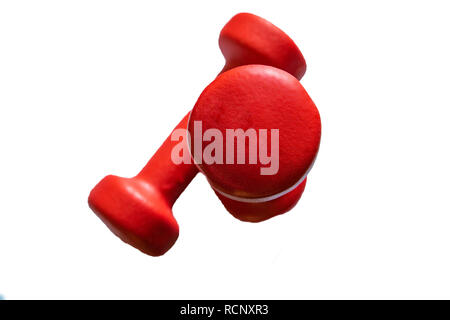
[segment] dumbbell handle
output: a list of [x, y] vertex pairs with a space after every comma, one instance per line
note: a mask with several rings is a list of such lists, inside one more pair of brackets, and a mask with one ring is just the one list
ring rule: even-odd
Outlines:
[[[170, 135], [164, 142], [142, 170], [135, 178], [146, 180], [145, 181], [151, 181], [153, 186], [158, 186], [158, 191], [163, 194], [170, 207], [172, 206], [177, 199], [197, 174], [199, 169], [192, 163], [187, 163], [175, 164], [171, 158], [172, 149], [180, 142], [172, 140]], [[173, 131], [180, 129], [186, 129], [188, 122], [190, 113], [188, 113], [180, 122]]]

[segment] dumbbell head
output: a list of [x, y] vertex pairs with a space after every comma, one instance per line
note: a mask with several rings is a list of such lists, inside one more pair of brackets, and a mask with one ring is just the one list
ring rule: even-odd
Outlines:
[[219, 41], [220, 48], [226, 60], [226, 63], [223, 72], [238, 66], [250, 64], [256, 64], [269, 65], [286, 71], [298, 79], [301, 79], [306, 70], [306, 63], [302, 54], [299, 49], [290, 37], [286, 35], [283, 31], [268, 21], [255, 15], [247, 13], [241, 13], [236, 15], [225, 25], [220, 34]]
[[[257, 65], [247, 65], [232, 69], [218, 76], [202, 93], [192, 111], [188, 126], [191, 150], [198, 167], [205, 174], [213, 188], [221, 194], [236, 200], [252, 202], [268, 201], [292, 190], [301, 183], [312, 166], [319, 148], [321, 133], [321, 123], [319, 113], [315, 105], [299, 81], [289, 73], [271, 66]], [[212, 143], [201, 141], [208, 132], [215, 137], [206, 139]], [[272, 157], [270, 163], [264, 160], [269, 153]], [[268, 151], [261, 154], [263, 147]], [[217, 144], [217, 138], [222, 140]]]
[[91, 208], [109, 228], [113, 233], [125, 242], [152, 256], [158, 256], [164, 254], [174, 243], [178, 237], [178, 225], [172, 214], [171, 206], [159, 189], [148, 183], [144, 180], [137, 178], [132, 179], [109, 175], [102, 180], [91, 192], [88, 201]]
[[[170, 208], [198, 171], [194, 164], [174, 164], [171, 160], [171, 152], [177, 142], [171, 141], [170, 136], [158, 150], [141, 172], [136, 177], [129, 179], [109, 175], [99, 182], [90, 193], [88, 201], [91, 208], [113, 232], [125, 242], [150, 255], [157, 256], [165, 253], [174, 243], [178, 236], [178, 226]], [[250, 14], [238, 14], [231, 19], [223, 29], [219, 39], [220, 47], [227, 61], [223, 71], [242, 65], [257, 63], [263, 63], [275, 66], [293, 74], [297, 78], [301, 77], [306, 68], [305, 62], [300, 52], [291, 39], [275, 26], [263, 19]], [[187, 128], [188, 114], [178, 125], [175, 129]]]

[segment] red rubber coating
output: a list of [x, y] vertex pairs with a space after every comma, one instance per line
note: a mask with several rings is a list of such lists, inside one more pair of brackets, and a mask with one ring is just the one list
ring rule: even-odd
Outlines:
[[294, 42], [280, 29], [268, 21], [255, 15], [247, 13], [242, 13], [235, 16], [225, 25], [220, 34], [219, 43], [220, 48], [223, 54], [226, 58], [226, 64], [222, 72], [226, 71], [241, 65], [256, 64], [269, 65], [286, 71], [298, 79], [301, 79], [306, 70], [306, 63], [300, 51]]
[[[273, 196], [285, 191], [292, 187], [305, 177], [313, 163], [319, 148], [321, 132], [321, 124], [319, 112], [304, 88], [296, 78], [284, 71], [270, 66], [260, 65], [245, 65], [230, 70], [220, 75], [208, 86], [204, 89], [192, 111], [188, 128], [191, 138], [190, 149], [200, 169], [207, 177], [210, 183], [215, 189], [232, 196], [244, 198], [260, 198]], [[271, 130], [278, 130], [279, 138], [279, 152], [277, 170], [276, 174], [266, 175], [261, 174], [261, 168], [267, 168], [268, 164], [261, 164], [258, 154], [259, 143], [267, 141], [267, 148], [271, 150], [271, 138], [260, 140], [258, 134], [260, 129]], [[202, 134], [209, 129], [218, 129], [221, 133], [220, 141], [223, 145], [223, 157], [216, 163], [209, 164], [203, 160], [204, 150], [214, 143], [203, 142], [200, 150], [201, 137], [195, 137], [194, 125], [196, 121], [202, 124]], [[255, 148], [256, 163], [249, 163], [249, 139], [246, 139], [246, 147], [237, 150], [237, 139], [230, 139], [225, 132], [230, 130], [241, 129], [246, 132], [254, 131], [253, 141]], [[232, 140], [234, 145], [229, 157], [227, 146]], [[238, 153], [244, 155], [242, 163], [237, 163]], [[200, 140], [196, 142], [199, 153], [195, 154], [195, 140]], [[229, 159], [232, 163], [224, 163]]]
[[[88, 199], [89, 206], [111, 230], [115, 234], [122, 240], [149, 255], [156, 256], [164, 254], [175, 242], [178, 237], [179, 229], [171, 209], [172, 205], [198, 172], [197, 167], [193, 164], [174, 164], [171, 160], [170, 154], [172, 149], [178, 142], [170, 140], [170, 135], [147, 164], [140, 174], [131, 179], [114, 176], [107, 176], [98, 183], [91, 192]], [[227, 70], [234, 66], [255, 63], [261, 63], [261, 59], [268, 63], [290, 72], [299, 79], [307, 68], [302, 55], [292, 40], [279, 29], [264, 19], [251, 14], [242, 13], [233, 17], [224, 27], [219, 40], [219, 44], [227, 62], [223, 70]], [[187, 128], [189, 112], [175, 128]], [[226, 206], [229, 211], [233, 205], [230, 200]], [[239, 26], [248, 31], [239, 33]], [[265, 40], [265, 34], [270, 38], [271, 42]], [[270, 54], [271, 47], [276, 54]], [[246, 206], [236, 202], [237, 206]], [[239, 65], [239, 54], [242, 58]], [[242, 49], [238, 48], [242, 43]]]

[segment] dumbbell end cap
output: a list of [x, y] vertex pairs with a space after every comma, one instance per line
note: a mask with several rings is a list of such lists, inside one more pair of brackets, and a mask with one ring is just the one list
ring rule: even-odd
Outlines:
[[267, 20], [253, 14], [247, 13], [239, 13], [232, 17], [229, 22], [225, 25], [221, 31], [219, 39], [219, 46], [226, 60], [226, 64], [222, 72], [226, 71], [241, 65], [256, 64], [269, 65], [284, 70], [300, 80], [306, 71], [306, 62], [301, 52], [295, 43], [287, 34]]
[[145, 253], [152, 256], [158, 256], [162, 255], [170, 249], [178, 238], [179, 228], [177, 223], [173, 216], [170, 206], [161, 195], [158, 190], [142, 180], [135, 178], [131, 179], [110, 175], [100, 181], [91, 192], [88, 199], [88, 203], [90, 207], [94, 212], [106, 225], [111, 231], [123, 241]]
[[[194, 150], [193, 156], [198, 167], [203, 172], [214, 189], [230, 197], [251, 200], [260, 199], [264, 201], [275, 198], [295, 188], [306, 176], [313, 165], [319, 149], [321, 134], [321, 126], [320, 115], [314, 103], [299, 81], [285, 71], [270, 66], [258, 65], [247, 65], [232, 69], [218, 76], [202, 93], [192, 111], [188, 125], [190, 136], [190, 150]], [[207, 143], [198, 143], [203, 134], [213, 129], [221, 143], [222, 152], [215, 159], [207, 158], [203, 161], [204, 155], [211, 156], [205, 150], [211, 146]], [[270, 152], [273, 160], [270, 165], [272, 171], [265, 170], [269, 165], [262, 162], [260, 147], [265, 145]]]

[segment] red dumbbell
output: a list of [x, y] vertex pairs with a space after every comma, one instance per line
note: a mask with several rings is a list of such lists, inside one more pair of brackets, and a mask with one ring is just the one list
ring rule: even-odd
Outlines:
[[[177, 142], [171, 140], [170, 135], [139, 174], [132, 178], [126, 178], [110, 175], [101, 180], [90, 193], [88, 201], [91, 208], [99, 217], [119, 238], [149, 255], [156, 256], [164, 254], [174, 243], [178, 236], [178, 225], [173, 216], [171, 209], [172, 205], [198, 172], [197, 167], [193, 164], [176, 164], [171, 161], [171, 153]], [[306, 64], [300, 51], [291, 39], [279, 29], [264, 19], [250, 14], [238, 14], [227, 23], [220, 34], [219, 44], [227, 62], [222, 72], [230, 69], [239, 65], [254, 64], [268, 64], [289, 72], [298, 79], [302, 77], [306, 69]], [[287, 202], [295, 203], [301, 195], [304, 185], [299, 187], [283, 197], [272, 201], [281, 204], [283, 211], [288, 207]], [[246, 208], [246, 204], [230, 199], [224, 204], [231, 213]], [[187, 114], [175, 129], [187, 128], [189, 114]], [[280, 208], [275, 205], [265, 210], [273, 215], [278, 214]]]

